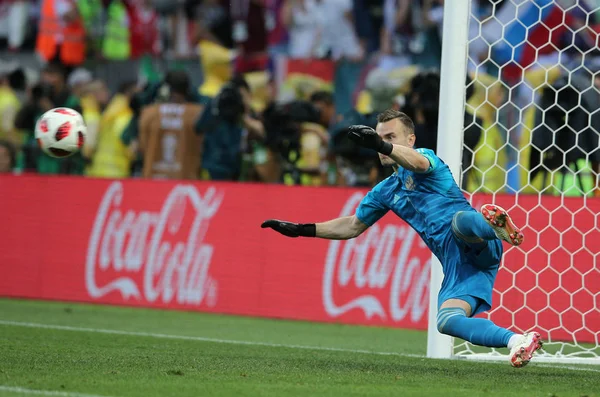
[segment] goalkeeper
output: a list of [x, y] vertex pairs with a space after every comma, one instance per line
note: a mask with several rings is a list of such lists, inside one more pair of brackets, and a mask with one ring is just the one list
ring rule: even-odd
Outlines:
[[491, 308], [493, 287], [503, 252], [501, 239], [515, 246], [522, 243], [523, 235], [513, 223], [505, 210], [493, 204], [482, 205], [481, 212], [476, 211], [464, 197], [454, 180], [448, 166], [429, 149], [413, 149], [416, 140], [413, 121], [403, 113], [395, 110], [388, 110], [378, 115], [376, 131], [367, 126], [355, 125], [349, 128], [348, 137], [361, 146], [378, 151], [382, 165], [391, 165], [396, 169], [393, 174], [373, 188], [362, 200], [354, 216], [343, 217], [320, 223], [300, 224], [271, 219], [263, 222], [262, 228], [270, 228], [289, 237], [315, 237], [340, 240], [355, 238], [380, 219], [390, 210], [405, 221], [418, 233], [429, 248], [441, 261], [444, 277], [438, 299], [437, 327], [439, 332], [466, 340], [474, 344], [489, 347], [508, 347], [510, 351], [510, 362], [515, 367], [525, 366], [542, 344], [540, 334], [536, 332], [517, 334], [498, 326], [486, 319], [472, 317]]

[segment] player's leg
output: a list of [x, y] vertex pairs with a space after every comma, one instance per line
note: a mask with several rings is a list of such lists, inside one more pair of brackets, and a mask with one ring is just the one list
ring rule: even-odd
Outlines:
[[447, 299], [440, 307], [437, 318], [437, 328], [442, 333], [463, 339], [477, 345], [488, 347], [508, 347], [510, 339], [516, 334], [504, 328], [496, 326], [492, 321], [481, 318], [472, 318], [471, 316], [479, 303], [477, 298], [470, 296], [462, 296], [458, 298]]
[[496, 205], [490, 204], [486, 204], [481, 207], [481, 213], [475, 212], [461, 211], [455, 214], [452, 225], [453, 232], [460, 238], [470, 244], [478, 244], [484, 247], [486, 241], [492, 240], [498, 238], [507, 242], [512, 245], [518, 245], [522, 243], [523, 239], [523, 235], [519, 228], [513, 223], [507, 211]]
[[488, 347], [507, 347], [511, 349], [510, 358], [511, 364], [516, 367], [523, 367], [531, 360], [533, 353], [542, 346], [540, 334], [536, 332], [528, 333], [521, 335], [496, 325], [491, 320], [470, 317], [476, 310], [479, 303], [477, 298], [470, 296], [462, 296], [458, 298], [447, 299], [440, 307], [437, 318], [437, 327], [440, 333], [460, 338], [476, 345]]
[[[490, 309], [493, 284], [502, 256], [503, 248], [501, 241], [495, 237], [495, 233], [479, 213], [470, 212], [473, 222], [479, 224], [468, 226], [478, 230], [485, 237], [489, 237], [490, 230], [494, 236], [487, 241], [477, 235], [466, 236], [462, 233], [466, 228], [455, 231], [453, 226], [452, 234], [454, 238], [448, 241], [447, 256], [443, 262], [445, 283], [440, 292], [440, 306], [437, 319], [437, 328], [441, 333], [460, 338], [477, 345], [488, 347], [507, 347], [511, 349], [510, 362], [514, 367], [521, 367], [527, 364], [535, 351], [541, 347], [541, 339], [539, 333], [531, 333], [520, 335], [501, 327], [486, 319], [470, 317]], [[465, 291], [469, 291], [469, 295], [465, 295]]]

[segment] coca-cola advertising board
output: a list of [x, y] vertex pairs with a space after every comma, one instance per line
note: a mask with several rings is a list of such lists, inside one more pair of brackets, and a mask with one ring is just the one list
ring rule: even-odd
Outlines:
[[[0, 204], [3, 226], [0, 230], [0, 296], [204, 311], [269, 317], [421, 329], [427, 329], [431, 253], [409, 226], [390, 213], [357, 239], [343, 241], [301, 238], [291, 239], [259, 226], [264, 219], [273, 218], [302, 222], [321, 221], [352, 214], [366, 191], [361, 189], [292, 187], [254, 184], [95, 179], [22, 175], [0, 177]], [[533, 196], [476, 196], [472, 201], [477, 206], [489, 200], [512, 210], [516, 222], [525, 226], [526, 243], [507, 252], [497, 281], [491, 318], [518, 331], [534, 326], [552, 332], [552, 337], [569, 339], [574, 332], [580, 341], [592, 342], [600, 329], [600, 272], [595, 265], [600, 237], [598, 226], [600, 200], [565, 199]]]

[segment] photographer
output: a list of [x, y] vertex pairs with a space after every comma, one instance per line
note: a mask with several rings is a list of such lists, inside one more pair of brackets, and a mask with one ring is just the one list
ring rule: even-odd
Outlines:
[[196, 124], [196, 132], [204, 135], [204, 145], [202, 165], [202, 178], [213, 180], [238, 180], [242, 173], [242, 152], [244, 147], [248, 147], [249, 140], [257, 139], [262, 140], [265, 136], [265, 131], [262, 123], [253, 113], [250, 106], [251, 94], [249, 84], [241, 77], [235, 77], [225, 85], [216, 97], [208, 100], [200, 118]]
[[[166, 101], [165, 95], [168, 91], [167, 87], [173, 83], [173, 79], [177, 76], [178, 71], [172, 70], [167, 73], [162, 81], [147, 84], [147, 85], [131, 98], [130, 105], [133, 115], [130, 121], [124, 130], [121, 136], [121, 141], [128, 149], [130, 157], [133, 159], [131, 166], [131, 176], [140, 176], [142, 171], [142, 159], [139, 152], [139, 128], [140, 114], [144, 108], [158, 101]], [[200, 95], [195, 90], [191, 90], [188, 95], [191, 101], [203, 105], [207, 104], [208, 98]]]
[[194, 133], [194, 125], [202, 110], [202, 106], [194, 103], [190, 97], [190, 83], [188, 75], [182, 71], [172, 73], [169, 83], [163, 86], [161, 95], [158, 102], [144, 108], [140, 116], [139, 129], [139, 137], [140, 147], [143, 157], [143, 177], [148, 178], [179, 179], [197, 179], [199, 173], [202, 145], [200, 137]]
[[[423, 72], [412, 78], [410, 91], [406, 99], [406, 104], [403, 110], [407, 115], [413, 119], [415, 124], [416, 146], [420, 148], [426, 148], [437, 152], [438, 123], [439, 111], [440, 76], [438, 72]], [[465, 190], [472, 166], [473, 154], [482, 134], [481, 127], [483, 121], [474, 115], [465, 112], [462, 158], [462, 176], [461, 187]], [[467, 88], [466, 98], [467, 102], [475, 92], [470, 77], [467, 76], [466, 84]]]
[[319, 185], [323, 184], [325, 172], [325, 154], [329, 137], [325, 128], [319, 123], [321, 115], [318, 109], [310, 102], [298, 100], [283, 104], [271, 103], [263, 113], [266, 133], [266, 145], [268, 152], [268, 163], [269, 169], [259, 168], [259, 171], [270, 172], [269, 176], [278, 176], [269, 182], [282, 182], [289, 185]]
[[[335, 158], [335, 175], [333, 168], [329, 173], [329, 184], [335, 184], [347, 186], [351, 186], [370, 187], [375, 185], [379, 179], [383, 179], [391, 174], [391, 169], [384, 169], [381, 165], [376, 154], [366, 149], [352, 143], [347, 137], [347, 130], [352, 125], [365, 125], [373, 128], [377, 125], [376, 113], [363, 114], [354, 109], [343, 114], [339, 121], [330, 128], [331, 139], [330, 144], [330, 150]], [[383, 174], [387, 172], [387, 176]]]

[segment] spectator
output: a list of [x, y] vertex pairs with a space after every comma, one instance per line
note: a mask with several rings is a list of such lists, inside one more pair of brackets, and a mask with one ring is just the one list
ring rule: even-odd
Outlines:
[[228, 9], [220, 0], [205, 0], [201, 1], [195, 0], [186, 0], [185, 9], [187, 17], [192, 23], [193, 38], [197, 41], [207, 40], [218, 44], [221, 46], [231, 49], [234, 45], [232, 37], [232, 24]]
[[85, 28], [87, 41], [87, 51], [89, 55], [94, 56], [100, 55], [102, 43], [102, 38], [104, 34], [104, 28], [103, 24], [104, 20], [104, 5], [102, 0], [76, 0], [77, 8]]
[[210, 97], [216, 96], [226, 82], [232, 78], [233, 74], [232, 62], [235, 57], [232, 51], [218, 44], [208, 40], [202, 40], [199, 44], [199, 48], [203, 74], [203, 82], [199, 89], [200, 94]]
[[[405, 105], [403, 110], [414, 120], [416, 140], [416, 147], [430, 149], [437, 153], [440, 82], [440, 74], [436, 72], [422, 72], [411, 80], [411, 89], [407, 96]], [[474, 177], [473, 160], [473, 154], [482, 134], [481, 128], [483, 121], [469, 107], [466, 111], [464, 117], [464, 126], [463, 141], [465, 148], [462, 154], [462, 187], [467, 188], [468, 179]], [[467, 76], [465, 84], [467, 87], [466, 98], [467, 102], [474, 95], [474, 86], [471, 82], [471, 78]]]
[[286, 0], [268, 0], [267, 2], [266, 23], [268, 35], [268, 50], [271, 55], [286, 54], [288, 49], [287, 42], [287, 33], [282, 17], [282, 10]]
[[369, 54], [380, 50], [381, 36], [382, 27], [384, 24], [383, 9], [385, 0], [354, 0], [354, 10], [353, 14], [356, 30], [359, 37], [363, 43], [363, 46]]
[[105, 83], [100, 80], [94, 80], [85, 85], [81, 93], [80, 101], [82, 110], [82, 115], [87, 126], [87, 135], [82, 152], [83, 156], [87, 159], [91, 159], [97, 143], [99, 133], [102, 126], [101, 113], [107, 105], [110, 98], [110, 93]]
[[544, 88], [539, 102], [536, 107], [535, 122], [536, 128], [532, 135], [532, 148], [530, 154], [530, 180], [534, 180], [538, 174], [542, 174], [542, 187], [548, 193], [556, 195], [579, 196], [592, 195], [597, 188], [597, 179], [596, 174], [600, 172], [600, 146], [599, 142], [600, 116], [596, 110], [600, 107], [600, 96], [594, 88], [597, 77], [581, 71], [580, 72], [562, 76], [550, 86]]
[[235, 66], [235, 73], [240, 74], [260, 70], [266, 70], [268, 61], [267, 46], [267, 36], [266, 15], [267, 9], [265, 4], [266, 0], [231, 0], [230, 5], [230, 10], [233, 22], [232, 33], [233, 39], [239, 51]]
[[354, 27], [351, 0], [319, 0], [318, 12], [321, 17], [320, 39], [321, 53], [336, 61], [336, 66], [334, 83], [335, 89], [334, 93], [337, 113], [345, 113], [353, 108], [353, 98], [357, 83], [359, 79], [365, 57], [365, 52], [360, 43]]
[[197, 179], [200, 172], [202, 141], [202, 136], [195, 134], [194, 125], [202, 110], [202, 106], [190, 101], [190, 85], [189, 78], [184, 71], [172, 72], [169, 84], [164, 86], [169, 92], [165, 102], [161, 103], [156, 103], [145, 108], [142, 112], [140, 120], [140, 149], [143, 159], [143, 176], [147, 178], [188, 179]]
[[9, 142], [4, 140], [0, 140], [0, 173], [8, 173], [12, 172], [15, 168], [16, 164], [16, 152], [13, 145]]
[[[283, 174], [283, 183], [290, 185], [308, 185], [317, 186], [324, 183], [327, 168], [326, 159], [329, 136], [326, 128], [328, 124], [322, 125], [320, 121], [321, 113], [313, 103], [301, 100], [297, 100], [280, 107], [275, 106], [275, 110], [288, 116], [279, 115], [281, 121], [270, 117], [271, 135], [279, 135], [269, 141], [279, 140], [279, 145], [275, 147], [283, 164], [282, 168]], [[326, 100], [327, 93], [317, 93], [317, 99]], [[283, 130], [288, 130], [284, 134]]]
[[130, 0], [130, 15], [131, 27], [130, 31], [131, 47], [131, 54], [132, 58], [137, 59], [144, 55], [157, 55], [161, 52], [161, 47], [159, 27], [159, 17], [152, 5], [152, 0]]
[[[96, 99], [96, 95], [103, 96], [107, 96], [106, 88], [94, 84], [92, 73], [86, 69], [82, 68], [78, 68], [71, 73], [68, 79], [67, 84], [72, 95], [78, 99], [81, 105], [82, 112], [81, 113], [87, 127], [87, 134], [83, 150], [83, 154], [85, 158], [90, 158], [94, 146], [96, 141], [100, 122], [100, 104]], [[106, 97], [104, 100], [107, 101]]]
[[315, 58], [332, 57], [336, 59], [346, 56], [352, 58], [361, 58], [362, 52], [352, 25], [352, 5], [350, 1], [340, 0], [286, 0], [281, 11], [283, 24], [287, 27], [289, 35], [289, 55], [293, 58]]
[[325, 183], [327, 168], [327, 148], [329, 140], [326, 127], [314, 121], [307, 121], [300, 124], [300, 140], [298, 160], [296, 165], [300, 172], [300, 184], [305, 185], [319, 186]]
[[83, 22], [76, 5], [75, 0], [42, 0], [40, 20], [36, 46], [36, 50], [46, 62], [57, 61], [64, 65], [69, 70], [83, 63], [86, 57], [86, 47], [85, 40], [86, 34]]
[[320, 25], [317, 0], [286, 0], [282, 8], [282, 19], [289, 32], [289, 42], [288, 53], [291, 58], [310, 58], [317, 57], [319, 46], [319, 31]]
[[317, 12], [320, 17], [320, 40], [321, 54], [328, 55], [335, 60], [345, 59], [352, 61], [360, 61], [364, 59], [364, 49], [362, 48], [354, 27], [352, 11], [352, 0], [319, 0], [318, 5]]
[[299, 100], [284, 104], [271, 103], [265, 110], [263, 117], [265, 125], [266, 135], [265, 146], [267, 150], [264, 162], [255, 165], [259, 174], [265, 179], [277, 176], [277, 180], [289, 185], [323, 185], [326, 168], [326, 150], [329, 137], [325, 128], [319, 124], [319, 112], [310, 102]]
[[238, 180], [241, 174], [241, 156], [244, 137], [244, 131], [248, 131], [251, 138], [262, 138], [265, 134], [263, 124], [252, 115], [250, 104], [251, 98], [250, 88], [247, 82], [241, 77], [234, 77], [230, 82], [226, 84], [216, 97], [208, 101], [196, 126], [196, 131], [204, 135], [204, 145], [202, 166], [203, 172], [203, 179], [222, 180]]
[[17, 113], [14, 122], [15, 129], [26, 131], [27, 139], [34, 141], [34, 146], [38, 147], [34, 139], [34, 129], [36, 121], [42, 114], [53, 107], [51, 87], [49, 85], [40, 83], [32, 87], [28, 92], [28, 96], [27, 100]]
[[27, 22], [29, 1], [20, 0], [5, 0], [0, 3], [0, 37], [6, 38], [9, 51], [15, 51], [22, 47], [25, 40], [27, 29]]
[[361, 114], [353, 109], [348, 112], [344, 113], [340, 120], [330, 128], [331, 142], [330, 150], [336, 159], [329, 165], [334, 169], [328, 173], [329, 184], [335, 183], [345, 186], [374, 186], [376, 177], [372, 171], [379, 161], [376, 155], [369, 151], [359, 147], [347, 139], [347, 130], [350, 125], [367, 125], [375, 128], [377, 123], [376, 117], [377, 113], [367, 114]]
[[440, 76], [438, 72], [434, 71], [425, 71], [420, 73], [411, 80], [411, 88], [406, 100], [405, 112], [413, 120], [415, 125], [414, 130], [417, 138], [416, 147], [430, 149], [437, 153], [437, 136], [439, 108]]
[[67, 85], [72, 95], [73, 95], [79, 98], [82, 96], [83, 91], [87, 85], [93, 81], [93, 77], [92, 73], [88, 70], [84, 68], [78, 68], [74, 70], [70, 74], [67, 80]]
[[47, 65], [43, 70], [41, 74], [41, 83], [49, 89], [50, 97], [53, 107], [57, 107], [61, 106], [73, 108], [81, 112], [78, 98], [71, 92], [66, 83], [67, 73], [67, 69], [58, 62], [54, 62]]
[[65, 82], [65, 68], [59, 63], [51, 63], [42, 71], [40, 83], [31, 89], [29, 101], [19, 111], [15, 119], [15, 128], [27, 131], [27, 137], [24, 149], [24, 160], [23, 169], [36, 170], [41, 173], [55, 174], [60, 173], [82, 175], [85, 163], [81, 153], [65, 158], [53, 158], [40, 151], [34, 136], [34, 130], [37, 119], [45, 112], [55, 107], [70, 107], [81, 113], [82, 111], [78, 98], [72, 95]]
[[121, 136], [133, 116], [133, 112], [129, 103], [138, 90], [135, 82], [127, 82], [122, 84], [118, 91], [114, 96], [103, 113], [100, 121], [100, 131], [88, 175], [97, 177], [120, 178], [129, 177], [131, 170], [131, 162], [134, 157], [134, 153], [121, 141]]
[[[322, 161], [321, 169], [322, 175], [322, 182], [331, 185], [337, 185], [339, 177], [337, 173], [337, 162], [333, 147], [333, 140], [331, 134], [331, 130], [339, 118], [336, 114], [334, 99], [332, 93], [325, 91], [316, 91], [310, 96], [310, 101], [317, 110], [319, 114], [319, 124], [329, 132], [323, 141], [320, 150]], [[323, 167], [327, 167], [326, 171]]]
[[50, 63], [42, 70], [40, 82], [32, 87], [28, 91], [28, 99], [15, 118], [15, 128], [24, 131], [28, 134], [28, 139], [33, 139], [34, 128], [37, 120], [43, 113], [55, 107], [62, 106], [71, 107], [79, 111], [81, 110], [77, 98], [72, 96], [66, 87], [64, 74], [65, 70], [60, 63]]
[[[166, 87], [171, 84], [171, 79], [176, 73], [172, 71], [167, 73], [165, 77], [161, 81], [148, 83], [141, 91], [133, 95], [130, 104], [133, 115], [130, 121], [122, 133], [121, 138], [123, 144], [127, 146], [132, 153], [138, 153], [139, 139], [139, 117], [141, 112], [145, 107], [154, 103], [160, 100], [161, 92], [164, 92]], [[192, 91], [189, 96], [195, 99], [193, 101], [203, 104], [207, 102], [209, 98]], [[137, 158], [132, 161], [132, 175], [138, 175], [138, 171], [141, 171], [141, 158]]]
[[423, 0], [422, 4], [418, 2], [414, 3], [409, 0], [385, 0], [384, 9], [384, 27], [381, 38], [381, 50], [383, 55], [378, 66], [387, 69], [405, 66], [412, 64], [418, 64], [426, 68], [439, 67], [441, 60], [441, 45], [438, 35], [437, 27], [441, 25], [442, 8], [437, 0]]
[[24, 88], [25, 82], [25, 77], [22, 69], [15, 69], [15, 65], [6, 65], [0, 72], [0, 139], [6, 139], [19, 147], [23, 142], [17, 135], [14, 125], [15, 118], [21, 106], [21, 102], [18, 97], [16, 91]]
[[108, 60], [125, 60], [130, 58], [131, 54], [130, 32], [131, 28], [131, 21], [127, 7], [123, 0], [111, 0], [106, 12], [106, 21], [104, 29], [104, 35], [102, 45], [102, 56]]
[[317, 91], [312, 93], [310, 97], [310, 101], [313, 105], [318, 110], [319, 114], [319, 122], [323, 127], [328, 128], [332, 126], [336, 121], [336, 112], [334, 100], [332, 93], [325, 91]]

